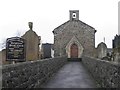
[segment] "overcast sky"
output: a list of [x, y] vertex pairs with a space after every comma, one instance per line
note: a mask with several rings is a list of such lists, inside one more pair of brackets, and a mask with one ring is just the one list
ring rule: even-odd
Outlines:
[[96, 47], [100, 42], [104, 41], [103, 39], [105, 36], [105, 43], [107, 44], [108, 48], [111, 48], [112, 46], [112, 40], [117, 33], [118, 35], [118, 1], [120, 0], [0, 0], [0, 45], [4, 40], [5, 42], [6, 38], [13, 37], [18, 35], [22, 35], [27, 31], [29, 30], [28, 23], [29, 22], [33, 22], [33, 29], [40, 37], [41, 35], [41, 42], [44, 43], [48, 42], [49, 43], [53, 43], [54, 39], [54, 37], [52, 31], [58, 26], [69, 20], [69, 10], [79, 10], [79, 19], [84, 22], [93, 27], [97, 30], [96, 37]]

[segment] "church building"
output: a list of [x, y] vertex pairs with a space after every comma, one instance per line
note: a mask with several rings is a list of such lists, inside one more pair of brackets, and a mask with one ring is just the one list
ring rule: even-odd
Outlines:
[[71, 10], [69, 11], [70, 17], [70, 19], [66, 22], [59, 26], [53, 30], [54, 38], [54, 54], [55, 58], [57, 56], [62, 56], [67, 55], [68, 58], [80, 58], [83, 56], [81, 55], [93, 56], [94, 58], [95, 54], [95, 36], [96, 30], [91, 26], [79, 20], [79, 10]]

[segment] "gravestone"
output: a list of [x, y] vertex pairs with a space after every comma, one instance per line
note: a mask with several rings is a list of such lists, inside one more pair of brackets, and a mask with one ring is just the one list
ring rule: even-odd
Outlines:
[[105, 43], [101, 42], [102, 43], [98, 44], [97, 49], [97, 57], [101, 59], [107, 56], [107, 45]]
[[29, 30], [26, 32], [25, 33], [22, 37], [24, 40], [25, 38], [26, 43], [25, 41], [26, 45], [26, 61], [31, 61], [40, 59], [40, 47], [39, 49], [40, 45], [39, 47], [40, 43], [41, 37], [37, 35], [37, 34], [33, 29], [33, 22], [28, 22]]

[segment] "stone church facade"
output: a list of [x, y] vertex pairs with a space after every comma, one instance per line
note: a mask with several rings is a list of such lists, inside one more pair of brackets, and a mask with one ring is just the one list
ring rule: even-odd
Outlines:
[[67, 55], [68, 58], [81, 58], [82, 55], [93, 56], [95, 55], [95, 34], [96, 30], [92, 27], [85, 23], [79, 20], [79, 11], [77, 10], [72, 10], [68, 11], [70, 12], [70, 20], [69, 20], [56, 28], [53, 30], [54, 38], [54, 56], [57, 57], [55, 56], [60, 56]]

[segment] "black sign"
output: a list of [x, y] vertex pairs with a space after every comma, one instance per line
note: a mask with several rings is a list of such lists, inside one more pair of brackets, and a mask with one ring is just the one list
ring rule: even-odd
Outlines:
[[13, 38], [8, 38], [6, 42], [6, 56], [7, 60], [8, 60], [11, 61], [9, 60], [14, 61], [12, 60], [17, 61], [24, 61], [25, 59], [25, 40], [23, 38], [17, 37], [11, 37]]

